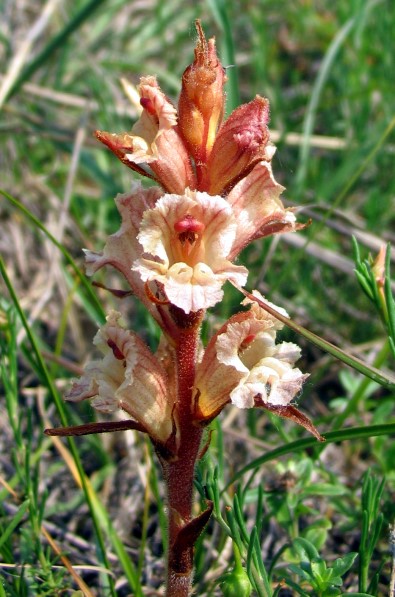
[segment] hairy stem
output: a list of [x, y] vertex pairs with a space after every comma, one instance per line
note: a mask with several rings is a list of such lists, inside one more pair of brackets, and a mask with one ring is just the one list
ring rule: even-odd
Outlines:
[[162, 462], [167, 486], [169, 533], [169, 541], [167, 569], [167, 597], [187, 597], [190, 593], [193, 570], [193, 549], [196, 538], [196, 530], [192, 522], [193, 485], [195, 465], [199, 452], [202, 434], [202, 430], [192, 422], [192, 401], [200, 321], [192, 320], [190, 326], [186, 317], [184, 329], [180, 329], [177, 345], [176, 358], [178, 392], [175, 416], [178, 422], [179, 442], [177, 458], [171, 461]]

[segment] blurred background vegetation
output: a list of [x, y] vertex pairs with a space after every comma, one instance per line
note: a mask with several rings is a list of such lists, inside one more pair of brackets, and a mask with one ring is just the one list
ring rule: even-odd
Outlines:
[[[0, 470], [2, 489], [0, 555], [5, 595], [70, 594], [73, 582], [45, 541], [40, 529], [45, 520], [64, 551], [89, 565], [106, 566], [106, 544], [111, 544], [110, 562], [117, 580], [98, 570], [82, 573], [94, 595], [154, 594], [161, 581], [160, 482], [150, 462], [150, 447], [130, 431], [115, 438], [89, 438], [78, 441], [78, 449], [87, 475], [115, 523], [112, 528], [99, 506], [80, 494], [51, 440], [42, 438], [42, 425], [59, 425], [49, 380], [55, 380], [60, 394], [92, 352], [91, 340], [104, 314], [60, 250], [38, 229], [41, 224], [83, 269], [82, 248], [101, 250], [107, 236], [118, 229], [120, 221], [112, 198], [129, 189], [134, 175], [93, 138], [93, 130], [128, 131], [138, 114], [122, 93], [120, 76], [137, 85], [140, 75], [156, 74], [163, 90], [176, 102], [182, 71], [192, 61], [195, 38], [194, 20], [200, 17], [207, 36], [215, 35], [220, 55], [228, 73], [228, 111], [260, 93], [270, 99], [272, 139], [278, 147], [274, 163], [275, 176], [286, 188], [284, 203], [299, 206], [298, 219], [313, 222], [304, 232], [255, 243], [240, 259], [250, 268], [249, 288], [258, 288], [304, 326], [384, 370], [392, 368], [384, 329], [355, 277], [351, 236], [357, 237], [363, 259], [395, 239], [395, 139], [394, 66], [395, 4], [390, 0], [353, 0], [335, 3], [328, 0], [206, 0], [106, 0], [4, 0], [0, 8], [0, 187], [12, 197], [2, 196], [0, 250], [14, 299], [5, 285], [1, 285], [0, 307], [3, 389]], [[395, 452], [391, 437], [383, 436], [287, 455], [255, 470], [255, 482], [264, 489], [264, 495], [246, 494], [246, 505], [258, 501], [263, 509], [262, 552], [269, 565], [285, 545], [314, 527], [319, 533], [307, 535], [326, 560], [359, 550], [363, 506], [361, 478], [370, 466], [377, 479], [387, 476], [381, 510], [386, 519], [373, 554], [370, 588], [362, 583], [357, 563], [346, 581], [347, 590], [376, 595], [387, 595], [391, 572], [389, 525], [394, 517]], [[300, 342], [303, 348], [302, 368], [312, 374], [300, 404], [323, 432], [341, 425], [350, 428], [395, 422], [393, 393], [366, 381], [286, 330], [282, 336]], [[224, 437], [218, 426], [207, 466], [218, 461], [220, 474], [215, 482], [226, 485], [236, 470], [269, 449], [300, 439], [302, 431], [259, 414], [228, 411], [223, 416]], [[209, 529], [210, 550], [198, 549], [197, 595], [221, 594], [217, 578], [232, 566], [232, 552], [226, 549], [226, 532]], [[95, 289], [106, 312], [111, 306], [123, 310], [133, 328], [151, 341], [156, 333], [141, 307], [129, 299], [120, 303], [104, 290]], [[284, 558], [272, 582], [289, 579], [279, 595], [303, 594], [297, 570], [287, 571], [286, 565], [301, 558], [302, 548]], [[241, 298], [228, 288], [227, 300], [210, 314], [206, 334], [237, 308]], [[91, 420], [94, 415], [89, 407], [68, 409], [68, 423]], [[122, 281], [111, 270], [96, 278], [109, 287], [121, 287]], [[86, 507], [95, 509], [104, 536], [94, 535]], [[311, 581], [304, 579], [306, 595], [328, 595]], [[18, 307], [27, 315], [24, 327], [15, 311]], [[123, 547], [131, 557], [132, 568], [122, 559]], [[321, 492], [305, 489], [313, 483], [322, 483]], [[202, 471], [201, 488], [210, 483]], [[35, 335], [36, 351], [26, 330]], [[214, 564], [219, 553], [223, 564]]]

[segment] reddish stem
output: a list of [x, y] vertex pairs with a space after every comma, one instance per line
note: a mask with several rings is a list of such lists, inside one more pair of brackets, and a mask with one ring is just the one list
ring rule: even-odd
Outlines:
[[187, 597], [190, 593], [193, 568], [193, 547], [194, 539], [188, 542], [188, 533], [184, 533], [182, 540], [179, 533], [192, 519], [192, 506], [194, 471], [201, 441], [202, 430], [192, 422], [192, 401], [200, 323], [201, 318], [188, 319], [187, 315], [182, 323], [183, 330], [179, 328], [179, 336], [177, 340], [176, 360], [178, 391], [178, 397], [175, 414], [178, 422], [179, 440], [178, 457], [172, 461], [166, 461], [162, 462], [167, 487], [169, 530], [169, 538], [167, 580], [166, 597]]

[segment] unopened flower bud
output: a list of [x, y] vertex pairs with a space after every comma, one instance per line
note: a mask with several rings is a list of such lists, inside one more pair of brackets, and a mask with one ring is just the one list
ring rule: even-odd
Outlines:
[[221, 194], [233, 186], [242, 178], [248, 174], [259, 161], [271, 159], [267, 150], [269, 138], [269, 133], [267, 125], [269, 118], [269, 103], [267, 99], [257, 96], [254, 100], [237, 108], [222, 126], [218, 132], [207, 166], [206, 179], [203, 184], [202, 189], [212, 194]]
[[178, 106], [179, 118], [179, 127], [189, 151], [198, 165], [206, 162], [213, 146], [217, 130], [222, 120], [224, 108], [224, 84], [226, 80], [225, 74], [216, 52], [215, 39], [206, 40], [199, 21], [197, 21], [196, 26], [199, 38], [195, 50], [195, 60], [185, 71], [182, 78], [182, 88]]
[[221, 577], [221, 589], [224, 597], [249, 597], [252, 592], [252, 587], [246, 572], [241, 566], [231, 572], [226, 574]]
[[374, 275], [377, 284], [379, 288], [383, 288], [385, 281], [385, 265], [386, 249], [384, 245], [381, 247], [377, 256], [372, 262], [372, 271]]

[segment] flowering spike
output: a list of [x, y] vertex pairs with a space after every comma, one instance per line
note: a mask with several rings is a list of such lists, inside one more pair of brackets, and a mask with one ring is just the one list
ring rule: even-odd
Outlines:
[[[109, 289], [119, 299], [132, 293], [142, 302], [161, 327], [162, 335], [155, 355], [141, 339], [120, 324], [120, 315], [113, 311], [93, 341], [103, 356], [88, 364], [81, 378], [74, 382], [66, 398], [73, 401], [92, 399], [92, 405], [101, 412], [112, 413], [119, 409], [130, 416], [130, 421], [98, 423], [47, 431], [51, 435], [81, 434], [119, 429], [135, 429], [148, 434], [159, 458], [167, 487], [169, 540], [166, 594], [187, 597], [190, 593], [193, 569], [193, 545], [210, 516], [212, 505], [196, 519], [192, 514], [195, 463], [202, 454], [203, 427], [230, 402], [241, 409], [260, 407], [297, 422], [322, 440], [310, 420], [293, 406], [307, 376], [294, 366], [300, 355], [300, 348], [291, 342], [276, 343], [276, 334], [283, 326], [275, 316], [277, 309], [268, 315], [262, 296], [241, 291], [251, 299], [242, 303], [249, 309], [232, 316], [214, 335], [204, 350], [200, 333], [205, 310], [222, 300], [224, 283], [229, 281], [238, 289], [246, 283], [248, 270], [233, 262], [243, 248], [258, 238], [299, 228], [293, 210], [285, 208], [280, 199], [283, 188], [273, 177], [271, 162], [275, 149], [269, 142], [269, 101], [260, 96], [238, 107], [223, 124], [225, 72], [217, 55], [214, 38], [207, 41], [198, 20], [196, 26], [198, 36], [193, 63], [184, 70], [178, 110], [160, 88], [155, 76], [142, 77], [138, 89], [123, 81], [126, 94], [139, 111], [140, 117], [129, 132], [117, 134], [97, 131], [96, 136], [129, 168], [155, 181], [157, 186], [146, 188], [134, 184], [131, 192], [117, 197], [116, 202], [122, 221], [120, 229], [110, 236], [102, 253], [86, 252], [87, 272], [93, 274], [105, 265], [111, 265], [123, 275], [129, 287], [126, 291]], [[250, 590], [248, 583], [239, 583], [239, 590], [248, 595]], [[281, 322], [287, 322], [287, 312], [279, 310]]]

